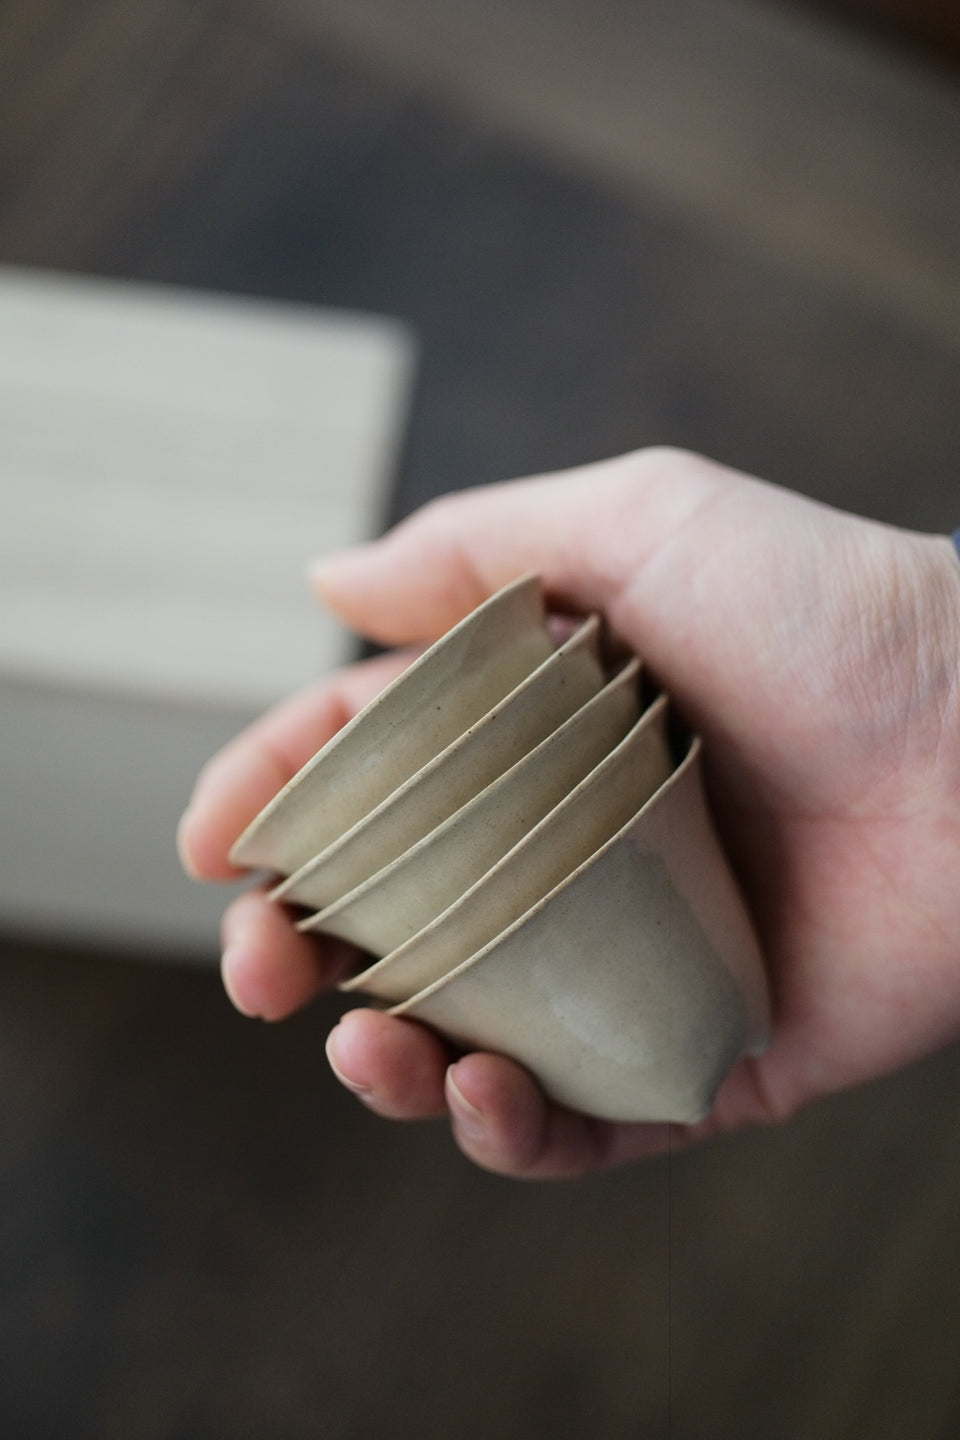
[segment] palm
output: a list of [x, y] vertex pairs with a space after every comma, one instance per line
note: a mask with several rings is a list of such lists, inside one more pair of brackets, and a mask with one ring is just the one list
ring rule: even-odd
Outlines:
[[[762, 937], [775, 994], [776, 1020], [772, 1044], [761, 1059], [744, 1061], [725, 1086], [707, 1129], [784, 1115], [814, 1096], [897, 1067], [957, 1032], [956, 957], [960, 902], [950, 873], [960, 850], [956, 805], [959, 748], [947, 712], [954, 699], [942, 621], [956, 612], [956, 562], [930, 577], [923, 546], [939, 545], [800, 504], [789, 496], [732, 483], [711, 495], [658, 554], [655, 569], [629, 590], [632, 630], [660, 658], [667, 687], [681, 695], [707, 740], [715, 812]], [[673, 665], [666, 648], [678, 628], [691, 638], [682, 663]], [[746, 553], [754, 555], [749, 575], [730, 585]], [[797, 521], [807, 526], [807, 544], [796, 544]]]

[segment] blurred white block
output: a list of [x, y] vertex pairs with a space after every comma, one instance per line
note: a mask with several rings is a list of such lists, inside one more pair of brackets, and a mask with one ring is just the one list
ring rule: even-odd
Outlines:
[[197, 889], [181, 878], [173, 856], [173, 828], [200, 762], [249, 715], [347, 658], [351, 642], [311, 601], [303, 580], [308, 560], [374, 533], [382, 516], [407, 409], [414, 348], [405, 329], [389, 319], [87, 278], [0, 269], [0, 778], [4, 820], [0, 854], [0, 924], [85, 941], [112, 939], [164, 951], [211, 953], [223, 894]]

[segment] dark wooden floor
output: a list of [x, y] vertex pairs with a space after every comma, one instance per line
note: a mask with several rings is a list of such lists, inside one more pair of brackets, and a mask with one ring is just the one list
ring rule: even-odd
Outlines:
[[[364, 1114], [329, 1079], [320, 1052], [336, 1003], [274, 1028], [245, 1022], [230, 1011], [211, 972], [28, 946], [7, 939], [0, 972], [0, 1433], [15, 1440], [366, 1437], [622, 1437], [926, 1440], [960, 1434], [960, 1052], [811, 1110], [781, 1129], [740, 1136], [686, 1156], [567, 1186], [525, 1187], [473, 1172], [438, 1127], [391, 1127]], [[660, 441], [690, 445], [837, 503], [919, 527], [955, 526], [960, 510], [960, 347], [949, 348], [695, 225], [651, 196], [629, 202], [459, 121], [432, 103], [220, 5], [194, 0], [7, 0], [0, 4], [0, 259], [385, 310], [409, 318], [423, 341], [422, 383], [393, 513], [445, 489]], [[16, 818], [6, 816], [1, 846], [16, 843]]]

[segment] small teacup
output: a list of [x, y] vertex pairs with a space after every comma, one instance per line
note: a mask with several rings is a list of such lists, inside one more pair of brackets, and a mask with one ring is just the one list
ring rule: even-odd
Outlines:
[[619, 833], [496, 939], [438, 981], [388, 1012], [426, 1023], [466, 1048], [498, 1051], [528, 1066], [551, 1098], [585, 1113], [614, 1120], [694, 1122], [707, 1115], [719, 1085], [739, 1055], [764, 1048], [768, 1023], [766, 988], [758, 944], [713, 831], [702, 794], [699, 741], [694, 740], [673, 776]]
[[291, 874], [347, 830], [473, 724], [553, 653], [537, 576], [527, 576], [501, 589], [434, 644], [319, 751], [258, 815], [233, 846], [231, 857], [235, 864]]
[[481, 876], [457, 901], [402, 946], [345, 984], [344, 988], [359, 989], [387, 1002], [401, 1002], [429, 985], [491, 942], [583, 864], [631, 819], [664, 782], [673, 770], [666, 726], [667, 700], [662, 695], [588, 775], [485, 875]]
[[552, 1098], [586, 1113], [618, 1120], [692, 1122], [706, 1113], [723, 1078], [740, 1054], [762, 1050], [768, 1026], [768, 997], [762, 962], [749, 918], [712, 826], [702, 789], [699, 739], [676, 737], [668, 721], [669, 701], [662, 695], [640, 715], [636, 660], [606, 685], [593, 649], [592, 620], [559, 650], [551, 639], [537, 577], [526, 577], [499, 591], [440, 640], [333, 738], [254, 820], [231, 852], [237, 863], [270, 869], [286, 877], [274, 896], [324, 907], [300, 926], [341, 935], [382, 957], [344, 985], [436, 1029], [461, 1046], [499, 1051], [526, 1065]]
[[640, 713], [637, 689], [639, 662], [632, 660], [595, 696], [521, 760], [403, 854], [327, 908], [301, 922], [300, 929], [336, 934], [381, 958], [402, 945], [450, 907], [532, 830], [624, 737]]
[[603, 673], [597, 655], [597, 617], [584, 622], [565, 644], [552, 653], [489, 711], [348, 830], [275, 889], [274, 898], [320, 907], [331, 904], [402, 854], [482, 790], [565, 721], [603, 686]]

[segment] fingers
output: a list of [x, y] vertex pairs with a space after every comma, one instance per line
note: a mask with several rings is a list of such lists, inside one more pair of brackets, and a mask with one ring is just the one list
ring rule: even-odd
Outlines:
[[612, 598], [655, 547], [729, 479], [729, 473], [696, 457], [668, 451], [647, 451], [556, 475], [488, 487], [444, 498], [424, 508], [380, 540], [326, 560], [314, 569], [313, 581], [321, 600], [358, 630], [389, 644], [434, 638], [505, 582], [533, 568], [542, 573], [549, 596], [580, 609], [610, 608]]
[[454, 1135], [461, 1150], [475, 1163], [497, 1173], [530, 1179], [557, 1178], [583, 1173], [600, 1167], [604, 1161], [605, 1125], [550, 1105], [531, 1077], [512, 1061], [488, 1054], [471, 1054], [450, 1068], [446, 1080], [446, 1092]]
[[328, 1037], [327, 1056], [338, 1079], [371, 1109], [388, 1118], [408, 1120], [431, 1118], [445, 1113], [444, 1075], [452, 1057], [450, 1049], [436, 1035], [413, 1022], [387, 1016], [377, 1011], [358, 1009], [346, 1014]]
[[241, 872], [228, 860], [229, 849], [244, 828], [325, 742], [346, 723], [414, 658], [414, 652], [382, 656], [347, 668], [271, 709], [220, 751], [201, 771], [178, 831], [178, 847], [184, 868], [195, 878], [214, 880], [235, 878]]
[[618, 1125], [580, 1115], [549, 1103], [528, 1073], [513, 1062], [497, 1055], [473, 1054], [458, 1059], [438, 1036], [418, 1024], [370, 1010], [356, 1010], [345, 1015], [328, 1039], [327, 1053], [336, 1076], [372, 1110], [391, 1119], [414, 1120], [448, 1114], [456, 1143], [470, 1160], [491, 1171], [516, 1178], [541, 1179], [577, 1176], [657, 1153], [683, 1142], [684, 1128], [661, 1125]]
[[[543, 1179], [578, 1176], [658, 1153], [682, 1141], [682, 1127], [617, 1125], [580, 1115], [549, 1103], [525, 1069], [501, 1056], [474, 1053], [459, 1059], [441, 1038], [418, 1023], [359, 1008], [346, 1014], [328, 1037], [327, 1056], [337, 1078], [371, 1110], [393, 1120], [418, 1120], [448, 1115], [457, 1144], [468, 1158], [485, 1169], [514, 1178]], [[222, 972], [226, 990], [241, 1013], [271, 1021], [285, 1018], [345, 977], [355, 956], [350, 946], [296, 933], [285, 911], [258, 889], [237, 899], [224, 915]]]
[[223, 951], [221, 969], [225, 989], [236, 1007], [245, 1015], [271, 1021], [285, 1018], [331, 987], [349, 972], [356, 952], [345, 943], [327, 938], [321, 940], [297, 933], [284, 909], [270, 901], [263, 890], [254, 890], [236, 899], [226, 911], [221, 926]]
[[569, 1178], [604, 1170], [624, 1162], [654, 1156], [682, 1142], [683, 1127], [663, 1125], [624, 1125], [587, 1116], [550, 1103], [525, 1069], [501, 1056], [471, 1053], [449, 1069], [446, 1079], [446, 1092], [455, 1138], [462, 1151], [480, 1167], [515, 1178], [536, 1180]]

